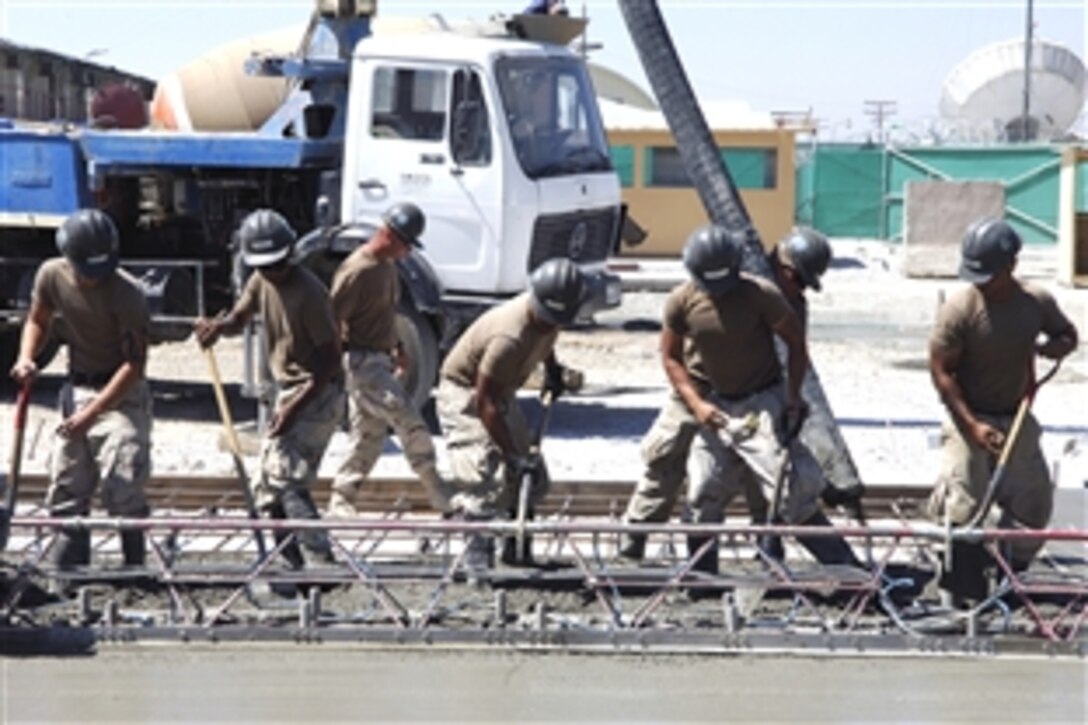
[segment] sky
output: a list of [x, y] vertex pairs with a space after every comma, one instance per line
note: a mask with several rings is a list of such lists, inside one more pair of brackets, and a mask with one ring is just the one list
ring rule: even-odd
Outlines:
[[[993, 42], [1024, 36], [1027, 0], [660, 0], [660, 5], [697, 95], [707, 100], [741, 99], [760, 111], [811, 111], [830, 138], [864, 137], [873, 125], [864, 111], [866, 100], [890, 100], [896, 103], [892, 125], [917, 126], [937, 116], [942, 83], [952, 69], [976, 49]], [[21, 44], [47, 48], [157, 78], [231, 39], [307, 22], [313, 0], [0, 0], [0, 36]], [[648, 87], [615, 0], [566, 0], [572, 13], [588, 12], [590, 41], [604, 46], [591, 57]], [[1061, 43], [1085, 59], [1088, 33], [1088, 0], [1035, 0], [1035, 37]], [[381, 15], [423, 15], [439, 13], [449, 18], [485, 18], [496, 12], [514, 13], [528, 0], [379, 0]]]

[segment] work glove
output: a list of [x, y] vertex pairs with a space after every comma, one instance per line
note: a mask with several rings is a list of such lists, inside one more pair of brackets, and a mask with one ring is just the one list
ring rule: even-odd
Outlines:
[[832, 507], [853, 507], [861, 500], [864, 495], [865, 491], [864, 485], [859, 483], [848, 488], [841, 488], [830, 484], [825, 486], [821, 493], [821, 498], [825, 505]]
[[565, 382], [565, 378], [567, 373], [567, 368], [561, 364], [557, 363], [553, 365], [546, 365], [544, 379], [542, 389], [542, 394], [547, 393], [551, 395], [554, 400], [558, 400], [568, 389]]
[[530, 474], [536, 477], [539, 473], [542, 467], [542, 460], [540, 454], [526, 454], [506, 457], [505, 464], [509, 477], [515, 481], [520, 482], [526, 474]]
[[799, 435], [800, 431], [809, 412], [809, 407], [807, 403], [802, 400], [798, 404], [787, 406], [783, 412], [782, 417], [782, 429], [786, 442], [791, 441]]

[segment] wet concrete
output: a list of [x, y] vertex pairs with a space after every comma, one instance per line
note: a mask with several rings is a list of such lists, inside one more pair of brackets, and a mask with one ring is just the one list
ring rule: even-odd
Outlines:
[[392, 651], [312, 645], [289, 648], [252, 645], [244, 647], [106, 647], [93, 658], [0, 660], [2, 676], [0, 719], [4, 722], [49, 721], [195, 721], [450, 720], [473, 721], [550, 720], [710, 720], [961, 721], [1084, 722], [1086, 718], [1086, 662], [1074, 660], [996, 658], [826, 658], [771, 656], [688, 656], [572, 655], [505, 652]]

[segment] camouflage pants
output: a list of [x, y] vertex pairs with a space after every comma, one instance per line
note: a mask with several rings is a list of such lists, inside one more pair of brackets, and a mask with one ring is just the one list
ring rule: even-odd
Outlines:
[[[438, 414], [446, 439], [446, 449], [455, 484], [459, 490], [453, 497], [453, 505], [471, 516], [486, 518], [508, 515], [516, 505], [519, 483], [514, 472], [506, 466], [501, 452], [491, 439], [477, 413], [474, 391], [444, 379], [439, 385], [436, 396]], [[518, 454], [525, 454], [529, 450], [531, 438], [527, 423], [516, 401], [511, 401], [503, 415]], [[535, 505], [547, 492], [550, 482], [545, 467], [533, 493], [531, 503]]]
[[440, 511], [448, 511], [449, 501], [445, 485], [437, 473], [435, 449], [430, 433], [420, 414], [412, 407], [402, 383], [394, 374], [394, 364], [390, 354], [352, 351], [344, 354], [350, 425], [350, 450], [337, 473], [332, 485], [334, 495], [343, 497], [348, 503], [353, 502], [361, 485], [366, 479], [382, 452], [390, 427], [398, 437], [409, 464], [422, 483], [434, 508]]
[[[639, 523], [667, 521], [684, 486], [689, 455], [694, 438], [699, 431], [699, 425], [686, 404], [677, 394], [672, 393], [640, 444], [645, 469], [628, 504], [625, 516], [625, 521]], [[746, 475], [744, 491], [753, 520], [762, 523], [766, 518], [768, 503], [757, 480]]]
[[[144, 487], [151, 474], [150, 437], [152, 426], [152, 398], [147, 381], [140, 381], [129, 390], [116, 407], [99, 415], [84, 437], [69, 438], [54, 434], [49, 466], [52, 483], [47, 493], [46, 504], [52, 514], [58, 516], [87, 515], [90, 511], [92, 497], [100, 482], [102, 504], [109, 515], [142, 516], [148, 513]], [[59, 404], [60, 414], [65, 418], [89, 404], [99, 394], [96, 388], [67, 383], [61, 388]]]
[[[1047, 465], [1040, 446], [1041, 430], [1036, 419], [1028, 412], [1010, 454], [992, 509], [983, 525], [1007, 528], [1018, 526], [1043, 529], [1049, 522], [1053, 504], [1053, 490]], [[942, 469], [927, 508], [929, 516], [942, 524], [963, 525], [970, 521], [978, 510], [997, 462], [997, 457], [968, 440], [953, 422], [948, 420], [942, 426]], [[1019, 563], [1028, 564], [1041, 546], [1041, 542], [1019, 541], [1011, 546], [1012, 557]], [[980, 419], [1006, 433], [1011, 425], [1013, 416], [978, 415]]]
[[689, 500], [695, 523], [716, 523], [723, 520], [725, 509], [735, 495], [758, 483], [772, 499], [775, 479], [788, 454], [789, 468], [784, 483], [778, 513], [785, 522], [798, 524], [806, 521], [817, 512], [824, 479], [818, 463], [804, 444], [797, 437], [788, 445], [788, 452], [781, 448], [782, 433], [779, 423], [786, 405], [782, 386], [775, 386], [738, 400], [728, 400], [719, 396], [711, 396], [711, 401], [725, 412], [735, 423], [720, 431], [701, 431], [693, 446], [689, 470], [691, 481]]
[[[288, 430], [275, 437], [266, 436], [262, 439], [259, 455], [259, 466], [250, 483], [257, 509], [266, 510], [278, 503], [283, 491], [291, 487], [308, 489], [317, 476], [321, 460], [329, 441], [339, 424], [343, 408], [343, 390], [341, 384], [330, 382], [299, 412]], [[279, 391], [275, 405], [277, 410], [299, 391], [295, 388], [284, 388]]]

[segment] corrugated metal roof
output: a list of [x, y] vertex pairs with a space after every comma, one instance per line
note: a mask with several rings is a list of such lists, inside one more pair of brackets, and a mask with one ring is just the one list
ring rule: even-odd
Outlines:
[[[777, 130], [779, 126], [771, 114], [767, 112], [754, 110], [744, 101], [732, 100], [702, 101], [701, 106], [709, 127], [713, 130]], [[617, 103], [608, 99], [599, 99], [604, 124], [607, 130], [647, 131], [652, 130], [668, 130], [668, 125], [662, 113]]]

